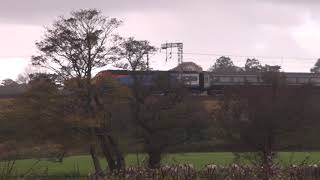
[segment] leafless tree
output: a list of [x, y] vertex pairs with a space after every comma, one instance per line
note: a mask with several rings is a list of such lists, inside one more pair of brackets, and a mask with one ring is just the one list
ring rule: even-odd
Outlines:
[[[195, 105], [191, 107], [191, 103], [185, 103], [184, 101], [188, 95], [188, 92], [183, 83], [178, 81], [170, 72], [151, 72], [149, 67], [148, 56], [153, 54], [156, 50], [156, 48], [152, 46], [146, 41], [139, 41], [132, 38], [127, 39], [124, 39], [117, 50], [121, 62], [120, 67], [130, 70], [129, 75], [132, 79], [132, 83], [130, 86], [132, 94], [129, 101], [131, 112], [131, 123], [135, 130], [133, 133], [142, 144], [143, 146], [143, 151], [148, 154], [148, 168], [159, 168], [162, 154], [170, 147], [187, 141], [190, 136], [186, 132], [196, 125], [194, 116], [196, 114]], [[197, 119], [199, 123], [201, 121]]]
[[[98, 11], [94, 9], [82, 10], [71, 12], [71, 17], [61, 17], [54, 22], [52, 26], [47, 28], [43, 39], [35, 44], [39, 51], [39, 55], [32, 56], [32, 64], [46, 68], [51, 72], [55, 73], [64, 85], [66, 92], [68, 92], [68, 98], [72, 97], [78, 100], [77, 108], [74, 108], [74, 114], [79, 114], [86, 119], [90, 119], [95, 122], [90, 122], [95, 126], [90, 125], [87, 132], [98, 138], [101, 144], [101, 149], [107, 160], [110, 170], [120, 169], [125, 166], [123, 156], [119, 149], [115, 140], [112, 136], [110, 131], [106, 131], [101, 122], [108, 121], [108, 116], [100, 112], [105, 110], [104, 104], [99, 101], [92, 79], [93, 70], [103, 67], [115, 61], [115, 57], [113, 53], [115, 45], [114, 36], [114, 32], [122, 22], [114, 18], [109, 18], [104, 16]], [[97, 114], [102, 115], [97, 117]], [[91, 152], [95, 152], [93, 149]]]
[[278, 72], [270, 72], [264, 75], [264, 79], [269, 84], [265, 86], [246, 86], [229, 88], [225, 91], [224, 98], [220, 105], [220, 108], [215, 111], [214, 118], [221, 130], [220, 135], [231, 142], [238, 143], [242, 150], [250, 152], [258, 152], [260, 159], [260, 165], [264, 166], [265, 171], [264, 178], [269, 180], [272, 170], [273, 160], [277, 151], [288, 148], [291, 145], [284, 143], [283, 139], [291, 136], [303, 128], [310, 119], [310, 103], [312, 86], [288, 86], [285, 82], [282, 73]]

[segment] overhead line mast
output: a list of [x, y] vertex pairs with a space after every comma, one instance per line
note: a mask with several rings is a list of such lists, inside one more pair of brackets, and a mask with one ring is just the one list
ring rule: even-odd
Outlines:
[[[178, 52], [177, 51], [178, 57], [178, 64], [181, 64], [183, 61], [183, 43], [166, 43], [161, 45], [161, 49], [165, 49], [166, 51], [166, 61], [168, 60], [168, 56], [170, 60], [172, 57], [172, 50], [173, 48], [177, 48]], [[168, 55], [168, 49], [170, 49], [169, 57]]]

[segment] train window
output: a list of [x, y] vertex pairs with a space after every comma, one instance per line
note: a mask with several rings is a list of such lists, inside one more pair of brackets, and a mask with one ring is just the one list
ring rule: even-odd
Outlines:
[[244, 82], [244, 77], [233, 77], [233, 81], [236, 82]]
[[246, 79], [248, 82], [258, 82], [258, 80], [256, 76], [247, 76]]
[[183, 81], [197, 81], [198, 79], [198, 77], [194, 76], [184, 76], [180, 79]]
[[320, 76], [319, 78], [315, 77], [313, 78], [311, 78], [311, 82], [314, 83], [320, 83]]
[[220, 77], [220, 81], [223, 82], [230, 82], [231, 81], [231, 77]]
[[207, 83], [209, 82], [209, 76], [205, 76], [204, 82]]
[[308, 83], [309, 82], [309, 78], [304, 77], [300, 77], [299, 79], [298, 77], [298, 83]]
[[213, 76], [209, 77], [211, 78], [211, 81], [218, 82], [220, 81], [219, 77]]
[[294, 77], [289, 77], [285, 79], [288, 81], [286, 82], [291, 83], [296, 83], [297, 79]]

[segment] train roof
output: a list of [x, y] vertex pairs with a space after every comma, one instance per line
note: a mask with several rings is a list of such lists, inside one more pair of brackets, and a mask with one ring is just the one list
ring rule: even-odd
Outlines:
[[194, 71], [170, 71], [172, 70], [166, 71], [157, 70], [155, 71], [138, 71], [122, 70], [105, 70], [101, 71], [97, 74], [102, 73], [106, 73], [110, 72], [114, 74], [125, 74], [134, 73], [132, 72], [137, 73], [169, 73], [167, 72], [174, 73], [198, 73], [200, 72]]
[[[213, 72], [207, 71], [203, 73], [205, 73], [219, 75], [231, 75], [229, 76], [236, 75], [256, 75], [263, 74], [263, 72], [221, 72], [217, 73], [219, 72]], [[320, 74], [314, 73], [297, 72], [281, 72], [279, 73], [283, 73], [287, 76], [304, 77], [320, 77]]]
[[[258, 75], [263, 73], [261, 72], [218, 72], [203, 71], [201, 72], [206, 74], [225, 75], [230, 76], [235, 75]], [[320, 74], [316, 73], [297, 72], [280, 72], [283, 73], [287, 76], [302, 77], [320, 77]], [[135, 73], [143, 74], [146, 73], [152, 73], [150, 74], [159, 73], [187, 73], [185, 74], [200, 73], [196, 71], [163, 71], [157, 70], [155, 71], [135, 71]], [[125, 70], [103, 70], [105, 71], [101, 71], [97, 74], [109, 73], [122, 75], [120, 74], [126, 74], [133, 73], [133, 71]]]

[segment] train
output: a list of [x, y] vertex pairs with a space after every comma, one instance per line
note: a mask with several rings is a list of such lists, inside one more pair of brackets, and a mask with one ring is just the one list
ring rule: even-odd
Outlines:
[[[244, 72], [228, 73], [219, 73], [204, 71], [200, 72], [190, 71], [136, 71], [136, 75], [139, 76], [145, 86], [153, 86], [156, 78], [162, 75], [167, 76], [172, 83], [179, 82], [183, 83], [187, 87], [193, 90], [198, 91], [206, 91], [214, 89], [218, 89], [222, 87], [228, 86], [255, 85], [266, 85], [266, 82], [263, 78], [263, 73]], [[310, 84], [320, 87], [320, 74], [314, 73], [283, 73], [285, 80], [287, 85], [295, 85], [293, 86]], [[118, 81], [122, 84], [127, 86], [131, 86], [134, 82], [133, 80], [132, 71], [120, 70], [106, 70], [98, 73], [97, 76], [110, 77]]]

